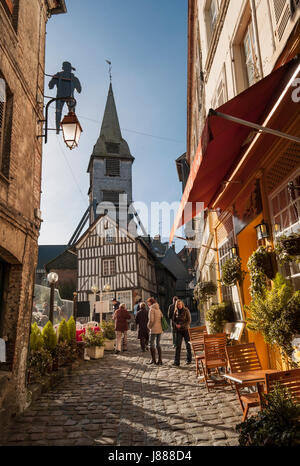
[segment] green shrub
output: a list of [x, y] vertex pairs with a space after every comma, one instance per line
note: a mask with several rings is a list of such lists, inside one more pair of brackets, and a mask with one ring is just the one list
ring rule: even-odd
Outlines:
[[230, 322], [234, 322], [236, 319], [235, 313], [232, 304], [229, 302], [224, 302], [219, 304], [213, 304], [207, 312], [205, 317], [209, 324], [210, 329], [211, 333], [222, 333], [225, 323]]
[[54, 350], [57, 344], [57, 337], [52, 324], [49, 320], [43, 329], [42, 333], [44, 348], [50, 352]]
[[87, 328], [86, 330], [86, 334], [82, 334], [82, 339], [87, 347], [96, 346], [104, 346], [104, 337], [102, 332], [101, 331], [97, 331], [97, 332], [90, 328]]
[[113, 320], [108, 320], [110, 321], [104, 321], [102, 322], [103, 336], [106, 339], [110, 340], [114, 340], [116, 337], [115, 328], [115, 324]]
[[292, 359], [292, 354], [294, 350], [292, 343], [293, 338], [295, 334], [300, 333], [300, 290], [294, 293], [292, 288], [282, 276], [278, 273], [275, 278], [273, 288], [255, 296], [252, 300], [249, 306], [245, 307], [250, 311], [250, 316], [247, 320], [247, 327], [252, 331], [261, 333], [268, 344], [277, 344], [280, 348], [283, 356], [288, 358], [290, 364], [293, 366], [298, 365]]
[[289, 391], [280, 386], [276, 386], [269, 394], [264, 395], [267, 403], [263, 410], [256, 415], [249, 418], [244, 422], [236, 426], [236, 429], [239, 434], [239, 442], [240, 446], [300, 446], [300, 427], [299, 423], [300, 409], [300, 404], [294, 402]]
[[53, 360], [52, 359], [51, 352], [43, 348], [39, 349], [30, 351], [28, 365], [29, 372], [30, 382], [37, 381], [45, 374], [51, 372]]
[[76, 323], [72, 315], [67, 322], [68, 330], [68, 336], [69, 342], [72, 342], [74, 340], [76, 340]]
[[60, 323], [58, 329], [58, 342], [68, 342], [69, 340], [69, 334], [67, 322], [64, 318]]
[[43, 345], [43, 339], [41, 331], [38, 326], [36, 322], [31, 326], [30, 343], [30, 350], [32, 351], [36, 351], [42, 349]]

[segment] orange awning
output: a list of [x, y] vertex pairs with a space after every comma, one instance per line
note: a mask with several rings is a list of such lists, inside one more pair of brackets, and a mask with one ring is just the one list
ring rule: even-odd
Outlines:
[[[253, 129], [210, 114], [207, 118], [200, 142], [191, 167], [190, 173], [172, 229], [170, 236], [170, 244], [173, 240], [176, 230], [200, 213], [201, 209], [210, 208], [222, 186], [242, 158], [249, 145], [248, 138]], [[299, 111], [299, 103], [292, 100], [292, 92], [296, 90], [292, 85], [292, 81], [297, 77], [300, 71], [299, 58], [295, 58], [237, 96], [220, 107], [215, 111], [270, 128], [269, 123], [274, 121], [269, 117], [280, 113], [280, 120], [276, 119], [276, 130], [283, 128], [288, 120]], [[274, 136], [268, 135], [269, 140], [274, 141]]]

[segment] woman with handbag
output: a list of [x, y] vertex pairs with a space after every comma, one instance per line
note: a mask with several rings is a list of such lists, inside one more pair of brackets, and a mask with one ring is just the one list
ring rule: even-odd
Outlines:
[[[162, 353], [160, 343], [161, 335], [163, 331], [162, 324], [162, 319], [163, 315], [159, 307], [159, 305], [154, 298], [150, 297], [152, 298], [147, 299], [147, 303], [149, 307], [148, 322], [148, 327], [150, 331], [150, 349], [152, 360], [147, 364], [153, 364], [162, 365]], [[156, 353], [154, 343], [156, 340], [156, 347], [158, 354], [158, 360], [156, 363]]]
[[173, 317], [173, 321], [175, 325], [176, 331], [176, 348], [175, 357], [173, 365], [178, 366], [180, 365], [180, 357], [182, 342], [184, 338], [187, 352], [187, 359], [186, 364], [191, 364], [192, 356], [191, 347], [189, 343], [190, 340], [188, 330], [190, 326], [191, 320], [191, 315], [189, 310], [184, 304], [179, 298], [176, 302]]

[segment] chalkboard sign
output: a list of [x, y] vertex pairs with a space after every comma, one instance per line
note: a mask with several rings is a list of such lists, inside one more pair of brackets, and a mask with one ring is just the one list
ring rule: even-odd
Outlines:
[[90, 303], [89, 301], [85, 301], [83, 302], [78, 302], [77, 305], [77, 317], [90, 317]]

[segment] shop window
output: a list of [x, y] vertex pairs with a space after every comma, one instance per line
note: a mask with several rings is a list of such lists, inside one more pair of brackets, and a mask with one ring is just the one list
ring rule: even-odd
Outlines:
[[13, 108], [13, 96], [5, 80], [0, 71], [0, 171], [8, 178], [9, 172], [10, 153], [11, 147], [12, 118]]
[[[231, 252], [231, 247], [234, 246], [235, 242], [233, 232], [218, 249], [219, 255], [219, 260], [220, 272], [221, 274], [223, 264], [229, 259], [232, 257]], [[233, 302], [232, 287], [222, 285], [222, 291], [223, 301], [226, 301]]]

